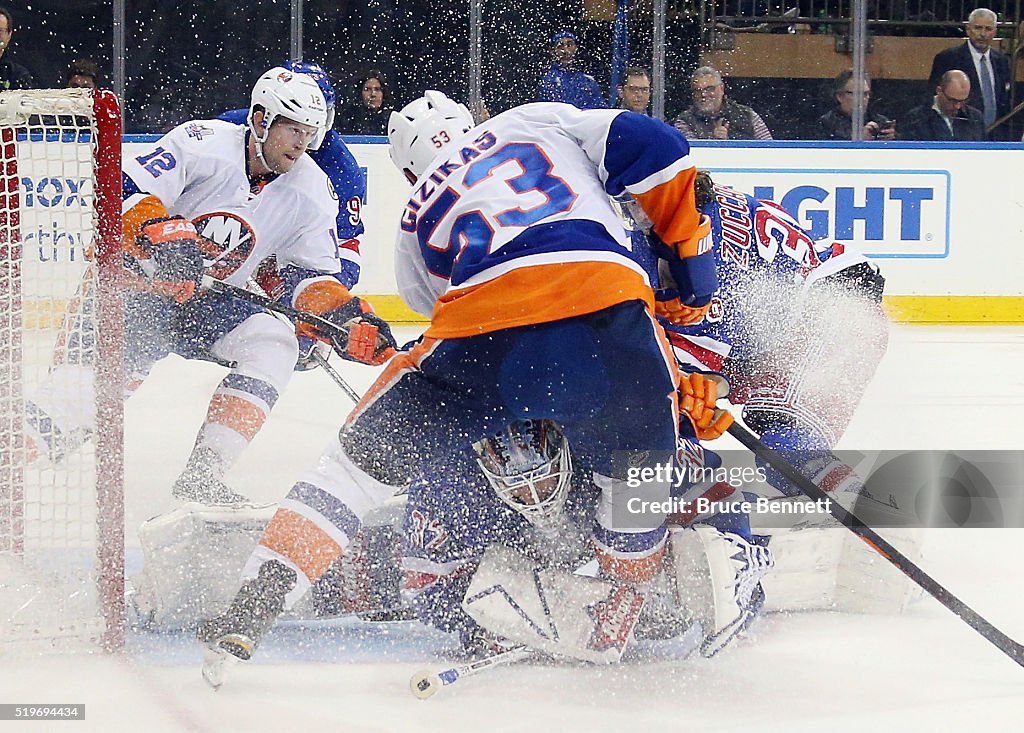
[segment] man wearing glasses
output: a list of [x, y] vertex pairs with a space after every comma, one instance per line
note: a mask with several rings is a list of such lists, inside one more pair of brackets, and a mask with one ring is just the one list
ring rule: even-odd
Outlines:
[[931, 105], [922, 105], [911, 110], [901, 122], [899, 138], [908, 140], [963, 141], [985, 141], [985, 125], [982, 112], [968, 104], [971, 88], [970, 80], [965, 72], [958, 70], [949, 70], [941, 76]]
[[619, 107], [636, 113], [648, 115], [648, 110], [651, 94], [651, 85], [649, 75], [643, 67], [630, 67], [625, 70], [625, 83], [618, 86]]
[[725, 97], [723, 80], [719, 71], [709, 66], [697, 68], [692, 77], [691, 84], [693, 103], [672, 122], [689, 139], [751, 139], [768, 140], [773, 138], [762, 117], [751, 108], [733, 101]]
[[855, 96], [859, 94], [863, 97], [864, 111], [864, 125], [861, 139], [865, 141], [887, 141], [896, 139], [896, 122], [868, 108], [871, 97], [871, 83], [869, 78], [855, 78], [852, 70], [848, 69], [840, 73], [833, 82], [832, 89], [835, 107], [818, 118], [818, 139], [853, 140], [853, 125], [852, 116]]

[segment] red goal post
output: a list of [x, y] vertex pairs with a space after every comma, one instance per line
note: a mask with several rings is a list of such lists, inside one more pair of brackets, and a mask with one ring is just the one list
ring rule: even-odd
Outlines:
[[[63, 649], [73, 640], [95, 642], [112, 651], [122, 647], [124, 620], [123, 370], [122, 349], [123, 307], [119, 287], [121, 232], [121, 112], [112, 92], [69, 89], [0, 92], [0, 657], [5, 645], [23, 642]], [[27, 430], [26, 410], [31, 408], [34, 390], [57, 374], [60, 379], [81, 378], [74, 388], [82, 403], [59, 405], [89, 415], [91, 421], [59, 456], [48, 450], [50, 434]]]

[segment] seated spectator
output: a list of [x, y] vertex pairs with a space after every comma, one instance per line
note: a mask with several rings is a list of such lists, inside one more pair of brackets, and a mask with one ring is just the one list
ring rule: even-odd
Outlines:
[[95, 89], [99, 87], [100, 77], [99, 65], [94, 61], [90, 59], [76, 59], [70, 63], [64, 74], [65, 88], [84, 88]]
[[651, 83], [647, 71], [641, 67], [628, 67], [624, 73], [624, 83], [618, 86], [619, 107], [641, 114], [647, 115], [651, 94]]
[[849, 140], [853, 139], [853, 130], [852, 113], [855, 93], [861, 93], [864, 101], [864, 120], [863, 139], [867, 141], [894, 140], [896, 136], [896, 123], [883, 115], [869, 111], [868, 107], [871, 95], [870, 80], [866, 77], [860, 80], [860, 85], [854, 77], [852, 70], [845, 70], [838, 75], [833, 83], [832, 90], [836, 107], [820, 117], [818, 121], [820, 139]]
[[594, 78], [576, 67], [577, 40], [574, 34], [563, 29], [553, 34], [550, 43], [550, 49], [553, 61], [541, 81], [538, 96], [539, 101], [569, 103], [581, 109], [607, 108], [608, 104], [603, 97], [600, 87]]
[[704, 66], [697, 69], [691, 76], [692, 104], [672, 122], [689, 139], [751, 139], [768, 140], [773, 138], [762, 117], [751, 108], [726, 98], [723, 79], [719, 71], [710, 66]]
[[923, 105], [910, 110], [901, 121], [899, 139], [909, 140], [966, 141], [982, 141], [986, 139], [984, 119], [981, 111], [967, 104], [971, 88], [971, 84], [967, 74], [959, 70], [949, 70], [941, 76], [931, 105]]
[[0, 6], [0, 91], [15, 89], [30, 89], [35, 87], [32, 76], [28, 69], [15, 61], [12, 57], [10, 47], [16, 26], [12, 12], [6, 8]]
[[381, 71], [372, 70], [363, 76], [355, 86], [353, 95], [349, 102], [340, 112], [335, 127], [341, 134], [363, 135], [386, 135], [388, 121], [393, 108], [388, 101], [388, 91], [385, 77]]

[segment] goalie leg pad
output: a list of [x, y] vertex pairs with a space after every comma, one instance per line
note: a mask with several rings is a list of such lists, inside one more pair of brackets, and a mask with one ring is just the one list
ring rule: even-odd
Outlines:
[[[772, 373], [772, 379], [757, 378], [758, 383], [748, 391], [742, 419], [759, 434], [794, 425], [813, 440], [808, 446], [823, 448], [834, 446], [845, 431], [887, 347], [888, 341], [888, 323], [884, 314], [876, 304], [855, 298], [826, 298], [820, 295], [807, 305], [808, 317], [791, 339], [765, 357], [755, 373]], [[743, 376], [733, 375], [740, 384], [742, 393]]]
[[88, 439], [96, 419], [95, 408], [94, 372], [91, 366], [65, 364], [54, 367], [34, 395], [25, 403], [26, 431], [33, 443], [52, 463], [60, 463], [73, 451]]
[[540, 651], [596, 663], [610, 664], [618, 661], [633, 638], [633, 631], [644, 605], [644, 596], [632, 587], [539, 566], [506, 547], [492, 546], [485, 553], [463, 600], [463, 609], [481, 626], [510, 640]]
[[[911, 603], [922, 595], [923, 591], [876, 551], [844, 527], [835, 526], [826, 528], [808, 528], [795, 531], [778, 530], [771, 538], [771, 546], [777, 565], [763, 581], [766, 598], [765, 611], [806, 611], [823, 610], [864, 614], [901, 614]], [[886, 528], [883, 535], [916, 564], [922, 561], [921, 547], [923, 531], [918, 529]]]
[[238, 579], [246, 562], [274, 511], [274, 505], [247, 506], [242, 508], [206, 507], [190, 504], [149, 520], [141, 526], [138, 533], [145, 563], [142, 571], [130, 579], [135, 592], [129, 597], [141, 623], [154, 629], [177, 629], [193, 627], [200, 619], [213, 617], [228, 606], [238, 587]]

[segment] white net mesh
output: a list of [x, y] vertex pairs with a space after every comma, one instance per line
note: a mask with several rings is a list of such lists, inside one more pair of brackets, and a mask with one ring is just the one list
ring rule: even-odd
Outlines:
[[105, 627], [97, 584], [99, 548], [103, 541], [97, 529], [97, 459], [92, 437], [109, 426], [97, 423], [96, 388], [95, 345], [100, 342], [96, 315], [97, 271], [91, 258], [97, 238], [96, 167], [98, 136], [91, 94], [84, 89], [0, 93], [0, 382], [0, 640], [45, 642], [97, 639]]

